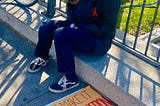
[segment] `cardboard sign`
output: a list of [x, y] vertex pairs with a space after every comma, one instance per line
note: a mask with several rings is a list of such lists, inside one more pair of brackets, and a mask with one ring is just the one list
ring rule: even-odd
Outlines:
[[72, 95], [65, 97], [65, 98], [53, 103], [49, 104], [49, 106], [114, 106], [113, 103], [105, 99], [98, 93], [89, 86], [86, 87], [77, 92], [72, 94]]

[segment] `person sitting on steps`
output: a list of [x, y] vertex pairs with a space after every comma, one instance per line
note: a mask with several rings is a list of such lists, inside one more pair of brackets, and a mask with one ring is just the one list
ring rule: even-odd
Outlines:
[[50, 20], [49, 22], [45, 22], [42, 26], [40, 26], [38, 33], [38, 40], [34, 53], [35, 57], [36, 57], [30, 64], [28, 71], [32, 73], [39, 71], [41, 68], [47, 65], [49, 57], [49, 51], [51, 47], [52, 43], [53, 39], [54, 40], [55, 48], [57, 63], [57, 71], [64, 74], [64, 76], [57, 82], [49, 86], [49, 91], [56, 93], [58, 93], [66, 91], [78, 86], [79, 85], [79, 81], [77, 75], [75, 71], [75, 67], [74, 52], [89, 53], [87, 54], [101, 55], [101, 56], [105, 55], [110, 48], [112, 43], [112, 39], [114, 38], [116, 29], [116, 25], [121, 1], [119, 0], [68, 0], [66, 8], [67, 16], [66, 20]]

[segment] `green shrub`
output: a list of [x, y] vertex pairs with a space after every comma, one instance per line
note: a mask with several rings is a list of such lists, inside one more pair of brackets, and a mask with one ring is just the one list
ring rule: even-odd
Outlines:
[[[144, 13], [142, 15], [142, 20], [140, 30], [138, 34], [141, 35], [145, 34], [149, 32], [152, 24], [153, 18], [155, 12], [155, 8], [150, 8], [146, 7], [144, 10]], [[131, 14], [130, 20], [129, 22], [129, 26], [128, 33], [135, 36], [136, 34], [137, 29], [139, 20], [140, 18], [142, 8], [140, 7], [133, 7]], [[120, 13], [118, 21], [117, 28], [119, 28], [121, 30], [125, 31], [127, 19], [128, 18], [129, 8], [124, 8], [120, 10]], [[155, 23], [154, 28], [156, 28], [160, 26], [160, 10], [158, 10], [158, 12]], [[130, 0], [123, 0], [122, 4], [125, 5], [130, 5]], [[143, 0], [134, 0], [134, 4], [143, 4]], [[155, 0], [147, 0], [146, 3], [155, 2]], [[155, 6], [157, 5], [153, 5], [151, 6]]]

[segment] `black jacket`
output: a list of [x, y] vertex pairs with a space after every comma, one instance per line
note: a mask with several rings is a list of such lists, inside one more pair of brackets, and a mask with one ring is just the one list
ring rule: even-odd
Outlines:
[[88, 30], [97, 36], [103, 37], [106, 38], [114, 38], [115, 34], [114, 32], [115, 32], [117, 20], [118, 15], [120, 7], [120, 4], [121, 0], [80, 0], [80, 2], [79, 3], [75, 5], [70, 5], [72, 4], [67, 3], [67, 19], [77, 24], [77, 26], [82, 27]]

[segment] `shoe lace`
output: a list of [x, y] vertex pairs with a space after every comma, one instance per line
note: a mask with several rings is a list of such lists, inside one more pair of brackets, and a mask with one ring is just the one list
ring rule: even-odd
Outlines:
[[75, 84], [77, 82], [66, 82], [68, 81], [66, 77], [67, 76], [64, 76], [59, 80], [58, 85], [59, 85], [64, 89], [66, 89], [68, 84]]
[[40, 65], [45, 66], [47, 64], [45, 60], [40, 57], [38, 57], [33, 61], [31, 62], [34, 63], [36, 65]]

